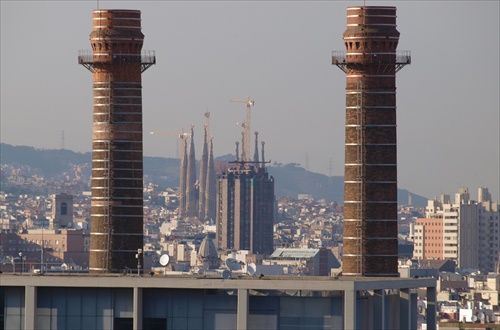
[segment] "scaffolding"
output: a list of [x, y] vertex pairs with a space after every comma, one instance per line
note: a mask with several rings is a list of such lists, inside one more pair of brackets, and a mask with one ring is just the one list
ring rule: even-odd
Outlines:
[[358, 274], [363, 275], [363, 239], [364, 237], [363, 222], [365, 215], [365, 209], [364, 205], [365, 197], [365, 163], [366, 159], [365, 140], [365, 117], [363, 101], [363, 82], [358, 80], [356, 87], [356, 137], [357, 141], [356, 150], [356, 160], [357, 164], [356, 181], [356, 237], [357, 243], [356, 247], [357, 255], [356, 266]]

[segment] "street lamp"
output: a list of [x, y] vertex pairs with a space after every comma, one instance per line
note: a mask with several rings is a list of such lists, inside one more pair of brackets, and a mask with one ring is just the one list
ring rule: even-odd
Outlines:
[[42, 223], [42, 237], [41, 254], [41, 258], [40, 263], [41, 261], [40, 268], [40, 272], [43, 276], [44, 270], [44, 223]]
[[26, 258], [27, 257], [22, 255], [24, 254], [21, 252], [19, 252], [19, 256], [21, 260], [21, 265], [22, 265], [21, 269], [21, 273], [23, 273], [24, 269], [24, 262]]
[[137, 252], [136, 256], [137, 260], [137, 271], [138, 275], [140, 275], [141, 263], [141, 259], [142, 249], [138, 249]]

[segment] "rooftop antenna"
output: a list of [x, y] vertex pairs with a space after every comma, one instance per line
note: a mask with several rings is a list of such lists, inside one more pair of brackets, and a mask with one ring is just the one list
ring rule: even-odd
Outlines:
[[239, 261], [237, 259], [233, 258], [227, 258], [225, 262], [226, 267], [230, 270], [233, 271], [239, 270], [241, 266]]
[[247, 265], [247, 273], [252, 276], [255, 276], [256, 270], [257, 268], [255, 263], [251, 263]]
[[65, 150], [65, 135], [64, 130], [62, 130], [61, 135], [61, 150]]
[[333, 161], [330, 157], [328, 164], [328, 170], [330, 181], [333, 175]]
[[161, 256], [159, 262], [163, 267], [164, 265], [164, 275], [166, 275], [166, 268], [170, 260], [170, 258], [168, 254], [165, 254]]
[[235, 271], [240, 269], [241, 268], [241, 264], [240, 263], [237, 259], [233, 258], [227, 258], [225, 262], [225, 264], [228, 269], [224, 270], [222, 274], [224, 280], [233, 278], [232, 277], [232, 271]]

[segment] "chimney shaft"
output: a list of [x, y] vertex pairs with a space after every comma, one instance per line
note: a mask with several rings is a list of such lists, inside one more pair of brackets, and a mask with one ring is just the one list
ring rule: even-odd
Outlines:
[[346, 52], [343, 56], [334, 53], [333, 62], [346, 73], [346, 112], [344, 210], [344, 235], [343, 274], [357, 276], [399, 276], [397, 267], [398, 255], [397, 222], [397, 170], [396, 117], [396, 72], [403, 66], [409, 63], [409, 55], [402, 63], [396, 53], [399, 36], [396, 26], [396, 7], [357, 6], [347, 8], [347, 28], [343, 35]]

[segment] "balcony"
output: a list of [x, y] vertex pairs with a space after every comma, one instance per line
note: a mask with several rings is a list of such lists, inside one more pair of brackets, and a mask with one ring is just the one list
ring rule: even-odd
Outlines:
[[91, 50], [80, 50], [78, 53], [78, 63], [86, 68], [93, 73], [95, 65], [110, 64], [114, 64], [141, 63], [141, 72], [143, 72], [156, 63], [155, 51], [149, 50], [142, 51], [141, 55], [137, 54], [109, 53], [111, 54], [102, 53], [102, 55], [94, 55], [94, 52]]
[[[362, 53], [359, 55], [349, 55], [352, 56], [359, 56], [360, 64], [369, 64], [373, 63], [380, 64], [394, 64], [396, 67], [396, 73], [405, 66], [411, 64], [411, 51], [395, 51], [395, 62], [393, 59], [387, 60], [387, 57], [381, 57], [377, 58], [376, 54], [368, 53]], [[357, 64], [359, 61], [347, 62], [347, 56], [345, 51], [332, 51], [332, 65], [335, 65], [345, 72], [347, 64]]]

